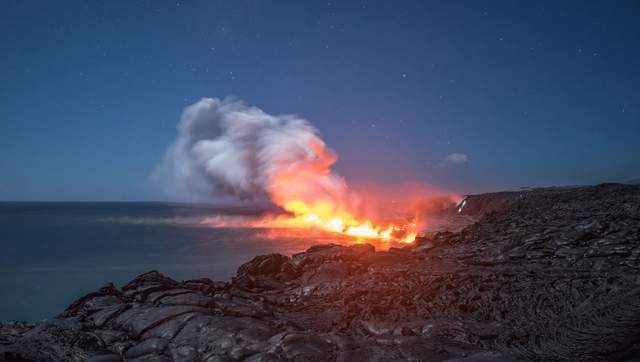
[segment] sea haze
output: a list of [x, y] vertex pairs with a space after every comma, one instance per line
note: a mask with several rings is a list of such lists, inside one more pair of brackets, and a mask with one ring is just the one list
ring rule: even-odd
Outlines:
[[0, 203], [0, 319], [35, 320], [50, 318], [64, 309], [74, 300], [108, 282], [121, 286], [141, 273], [155, 269], [177, 280], [206, 277], [216, 280], [226, 280], [235, 274], [236, 268], [256, 255], [276, 252], [289, 254], [301, 251], [316, 243], [338, 241], [337, 236], [320, 233], [239, 227], [211, 227], [206, 220], [254, 218], [274, 210], [234, 207], [213, 207], [202, 205], [156, 203]]

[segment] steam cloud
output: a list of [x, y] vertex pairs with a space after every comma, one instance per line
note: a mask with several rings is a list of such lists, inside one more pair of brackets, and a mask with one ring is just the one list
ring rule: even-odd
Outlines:
[[239, 100], [230, 98], [220, 99], [205, 98], [184, 109], [179, 126], [179, 135], [175, 143], [171, 145], [159, 170], [161, 177], [171, 193], [181, 195], [188, 193], [197, 197], [229, 195], [242, 199], [250, 199], [267, 195], [277, 206], [288, 200], [299, 200], [309, 202], [320, 199], [335, 203], [346, 196], [346, 185], [343, 179], [332, 171], [331, 167], [336, 161], [336, 154], [326, 147], [315, 128], [306, 120], [292, 116], [274, 116]]
[[442, 167], [446, 167], [450, 165], [462, 164], [467, 162], [469, 157], [465, 154], [461, 153], [453, 153], [448, 155], [440, 162], [440, 166]]

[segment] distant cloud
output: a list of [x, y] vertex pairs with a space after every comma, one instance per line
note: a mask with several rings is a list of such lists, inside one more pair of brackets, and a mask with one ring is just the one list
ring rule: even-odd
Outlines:
[[460, 153], [454, 153], [447, 155], [440, 163], [440, 167], [446, 167], [452, 165], [464, 164], [464, 163], [468, 162], [468, 157], [466, 154]]

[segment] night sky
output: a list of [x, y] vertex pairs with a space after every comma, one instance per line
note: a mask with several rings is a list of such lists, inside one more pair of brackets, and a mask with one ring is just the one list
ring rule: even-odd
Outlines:
[[176, 135], [176, 126], [183, 108], [203, 97], [236, 96], [272, 114], [296, 114], [311, 121], [340, 157], [336, 169], [350, 180], [372, 180], [386, 184], [419, 180], [464, 193], [549, 185], [591, 184], [606, 181], [626, 181], [640, 177], [640, 4], [636, 1], [595, 2], [521, 1], [382, 1], [378, 2], [242, 1], [211, 2], [115, 1], [16, 1], [0, 2], [0, 200], [161, 200], [166, 198], [149, 177]]

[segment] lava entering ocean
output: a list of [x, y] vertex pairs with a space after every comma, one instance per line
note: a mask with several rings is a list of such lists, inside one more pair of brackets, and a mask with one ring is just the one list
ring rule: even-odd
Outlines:
[[272, 219], [263, 219], [254, 225], [264, 227], [285, 227], [289, 228], [306, 227], [312, 227], [321, 229], [328, 232], [338, 233], [353, 237], [355, 240], [368, 239], [378, 239], [384, 241], [395, 241], [403, 243], [412, 243], [417, 235], [416, 222], [398, 223], [391, 223], [380, 225], [375, 225], [369, 220], [360, 221], [347, 211], [338, 211], [330, 205], [323, 205], [322, 202], [311, 205], [295, 200], [282, 205], [284, 209], [290, 212], [293, 216], [283, 216]]
[[362, 211], [362, 199], [349, 189], [344, 179], [331, 169], [337, 159], [336, 154], [326, 146], [316, 130], [308, 121], [292, 116], [274, 116], [266, 113], [241, 101], [229, 98], [223, 100], [205, 98], [185, 109], [180, 122], [178, 139], [168, 150], [161, 171], [171, 190], [191, 194], [213, 196], [228, 195], [241, 199], [253, 199], [266, 196], [274, 204], [289, 213], [284, 216], [266, 218], [255, 222], [253, 226], [270, 227], [312, 227], [361, 239], [375, 239], [408, 243], [414, 240], [418, 231], [416, 219], [398, 218], [381, 221]]

